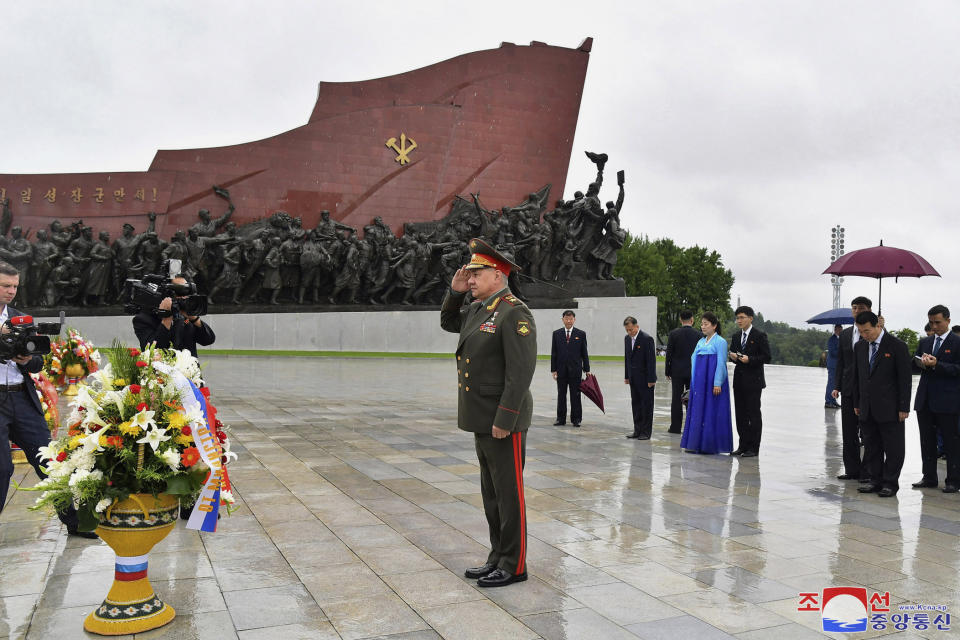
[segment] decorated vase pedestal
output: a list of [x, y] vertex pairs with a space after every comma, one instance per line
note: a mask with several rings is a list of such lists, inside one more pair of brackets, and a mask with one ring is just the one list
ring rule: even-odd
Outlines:
[[168, 535], [175, 525], [179, 504], [178, 497], [163, 493], [155, 497], [150, 494], [131, 494], [128, 499], [115, 503], [104, 516], [95, 532], [116, 552], [115, 580], [103, 604], [88, 615], [84, 623], [84, 630], [101, 635], [124, 635], [142, 632], [165, 625], [175, 618], [175, 610], [157, 596], [147, 576], [148, 554], [155, 545]]
[[78, 393], [77, 385], [83, 376], [85, 371], [82, 364], [71, 364], [64, 367], [64, 372], [68, 386], [66, 390], [63, 393], [64, 396], [76, 396]]

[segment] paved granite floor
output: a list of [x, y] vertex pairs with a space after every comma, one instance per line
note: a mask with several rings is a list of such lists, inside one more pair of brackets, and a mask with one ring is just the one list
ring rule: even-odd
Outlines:
[[[891, 603], [939, 604], [960, 613], [960, 498], [936, 490], [912, 491], [908, 483], [920, 477], [915, 419], [908, 420], [907, 457], [900, 494], [891, 500], [856, 493], [857, 484], [833, 479], [840, 470], [839, 412], [823, 409], [824, 370], [770, 366], [764, 401], [765, 428], [761, 456], [751, 459], [681, 453], [678, 437], [667, 434], [668, 386], [658, 385], [654, 438], [648, 442], [628, 441], [629, 403], [619, 364], [601, 363], [593, 367], [607, 396], [607, 415], [586, 406], [583, 428], [553, 427], [556, 388], [543, 361], [535, 378], [535, 425], [530, 431], [525, 475], [529, 528], [529, 581], [502, 589], [480, 590], [461, 571], [486, 557], [486, 527], [480, 504], [478, 471], [471, 437], [455, 428], [455, 375], [452, 361], [210, 357], [205, 370], [223, 421], [231, 425], [241, 457], [230, 469], [241, 507], [211, 535], [178, 528], [151, 553], [150, 576], [158, 592], [179, 611], [172, 625], [137, 637], [152, 638], [361, 639], [501, 638], [794, 639], [821, 637], [819, 613], [798, 612], [798, 594], [833, 586], [862, 586], [891, 595]], [[82, 619], [104, 597], [112, 578], [112, 553], [102, 542], [68, 538], [57, 520], [26, 509], [35, 495], [18, 490], [0, 516], [0, 638], [83, 638]], [[916, 630], [911, 624], [905, 632], [892, 629], [833, 637], [946, 638], [956, 631]], [[34, 481], [22, 464], [16, 478]]]

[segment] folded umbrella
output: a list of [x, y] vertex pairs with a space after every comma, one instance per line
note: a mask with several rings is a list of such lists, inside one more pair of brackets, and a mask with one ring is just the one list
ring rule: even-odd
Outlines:
[[603, 395], [601, 391], [595, 375], [588, 375], [580, 383], [580, 392], [584, 395], [600, 408], [601, 411], [605, 413]]

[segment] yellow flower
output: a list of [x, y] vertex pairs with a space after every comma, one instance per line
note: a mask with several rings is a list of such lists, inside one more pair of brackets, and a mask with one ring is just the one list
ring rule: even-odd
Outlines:
[[67, 445], [67, 449], [73, 450], [77, 448], [85, 437], [85, 435], [78, 435], [71, 437]]
[[113, 386], [116, 387], [123, 387], [127, 385], [127, 383], [125, 379], [121, 378], [116, 378], [114, 379], [113, 380]]
[[134, 425], [129, 421], [125, 421], [117, 426], [117, 429], [122, 433], [126, 435], [138, 435], [142, 432], [142, 428], [138, 425]]
[[99, 438], [98, 442], [99, 446], [104, 447], [108, 445], [109, 444], [106, 435], [101, 435]]
[[184, 445], [188, 445], [193, 442], [192, 435], [182, 435], [182, 434], [175, 437], [174, 440], [177, 444]]
[[168, 424], [169, 428], [179, 430], [187, 424], [187, 419], [185, 415], [179, 412], [175, 412], [168, 415]]

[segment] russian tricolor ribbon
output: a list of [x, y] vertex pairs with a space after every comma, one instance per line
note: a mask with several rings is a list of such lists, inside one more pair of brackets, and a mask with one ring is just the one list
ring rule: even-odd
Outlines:
[[198, 411], [203, 415], [203, 423], [195, 426], [193, 437], [201, 458], [210, 470], [199, 497], [186, 524], [186, 528], [209, 532], [216, 532], [220, 502], [221, 487], [225, 477], [226, 471], [221, 461], [223, 454], [219, 440], [210, 425], [206, 399], [197, 386], [192, 383], [183, 373], [162, 362], [154, 362], [153, 367], [168, 376], [182, 395], [182, 406], [187, 413]]

